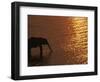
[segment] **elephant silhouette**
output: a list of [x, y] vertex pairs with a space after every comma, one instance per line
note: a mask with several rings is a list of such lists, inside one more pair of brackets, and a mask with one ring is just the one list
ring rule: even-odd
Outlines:
[[47, 40], [47, 39], [39, 37], [32, 37], [28, 39], [28, 61], [30, 61], [32, 57], [31, 52], [31, 48], [35, 48], [38, 47], [40, 48], [40, 59], [42, 59], [43, 55], [43, 45], [47, 45], [51, 53], [52, 51], [52, 50]]

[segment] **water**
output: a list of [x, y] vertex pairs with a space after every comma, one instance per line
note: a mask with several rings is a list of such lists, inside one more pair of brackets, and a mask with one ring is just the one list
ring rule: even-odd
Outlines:
[[50, 52], [47, 45], [43, 45], [43, 58], [40, 64], [35, 64], [36, 61], [40, 60], [40, 52], [39, 47], [36, 49], [33, 48], [31, 51], [33, 59], [34, 60], [30, 63], [33, 63], [32, 66], [39, 65], [64, 65], [81, 64], [87, 64], [88, 62], [88, 57], [87, 53], [88, 53], [87, 47], [88, 43], [87, 44], [88, 40], [87, 36], [88, 32], [87, 30], [88, 28], [88, 18], [86, 17], [75, 17], [53, 16], [37, 16], [31, 15], [29, 16], [28, 17], [28, 38], [33, 37], [39, 37], [46, 38], [48, 41], [53, 51], [52, 53], [48, 53]]

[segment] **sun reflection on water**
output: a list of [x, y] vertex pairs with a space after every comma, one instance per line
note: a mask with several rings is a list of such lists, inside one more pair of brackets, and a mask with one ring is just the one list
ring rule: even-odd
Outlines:
[[[87, 33], [87, 28], [88, 24], [87, 17], [73, 17], [69, 20], [71, 20], [69, 24], [67, 24], [67, 26], [64, 31], [64, 33], [66, 36], [66, 37], [64, 41], [65, 41], [63, 47], [64, 51], [68, 54], [63, 55], [66, 57], [67, 56], [68, 57], [69, 55], [69, 58], [65, 60], [67, 61], [67, 62], [71, 60], [73, 61], [71, 63], [75, 64], [73, 63], [75, 63], [79, 64], [77, 63], [82, 64], [87, 64], [88, 63], [87, 60], [88, 59], [87, 54], [88, 50], [87, 52], [87, 48], [88, 42], [87, 44], [88, 38], [87, 39], [88, 36], [87, 35], [88, 31]], [[66, 33], [66, 28], [70, 30], [69, 33]], [[68, 38], [69, 36], [69, 40]]]

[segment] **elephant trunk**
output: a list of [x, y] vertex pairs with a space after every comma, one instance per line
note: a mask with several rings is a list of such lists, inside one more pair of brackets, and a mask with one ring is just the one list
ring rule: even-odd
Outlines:
[[47, 40], [47, 44], [51, 52], [53, 51], [51, 47], [48, 42]]

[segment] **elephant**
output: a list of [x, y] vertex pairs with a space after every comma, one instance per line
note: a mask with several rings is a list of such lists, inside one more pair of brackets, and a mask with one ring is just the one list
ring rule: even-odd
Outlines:
[[39, 37], [32, 37], [28, 39], [28, 60], [29, 62], [32, 57], [31, 52], [31, 48], [34, 48], [39, 47], [40, 49], [40, 59], [42, 59], [43, 55], [42, 57], [43, 53], [43, 45], [47, 45], [50, 51], [52, 52], [52, 50], [47, 40], [47, 39]]

